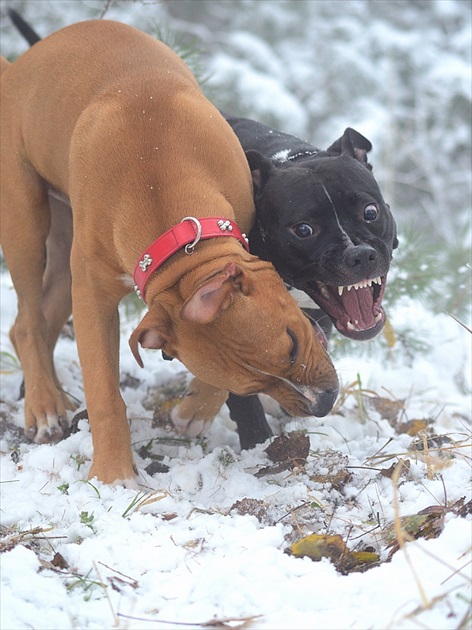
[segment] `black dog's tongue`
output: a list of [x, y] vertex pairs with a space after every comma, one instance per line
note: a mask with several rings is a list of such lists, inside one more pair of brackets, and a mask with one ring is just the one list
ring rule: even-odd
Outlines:
[[303, 289], [331, 319], [337, 330], [350, 339], [361, 340], [373, 339], [382, 329], [386, 320], [386, 315], [382, 305], [382, 299], [386, 284], [386, 276], [380, 276], [374, 279], [363, 281], [353, 285], [338, 286], [325, 284], [318, 281], [310, 282], [303, 286]]
[[346, 312], [352, 325], [357, 329], [370, 329], [376, 325], [375, 316], [379, 314], [374, 311], [374, 303], [372, 291], [369, 287], [356, 289], [352, 288], [348, 291], [346, 287], [340, 297], [342, 302], [344, 311]]

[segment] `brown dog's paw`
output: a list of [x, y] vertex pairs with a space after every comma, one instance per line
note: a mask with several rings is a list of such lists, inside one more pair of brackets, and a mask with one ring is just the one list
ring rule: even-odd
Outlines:
[[138, 485], [137, 481], [138, 471], [132, 459], [124, 461], [120, 461], [119, 456], [112, 461], [108, 461], [101, 463], [93, 461], [88, 477], [89, 480], [96, 478], [103, 483], [115, 486], [123, 486], [132, 489], [138, 489]]
[[67, 420], [65, 416], [52, 415], [48, 414], [45, 420], [39, 421], [26, 427], [25, 428], [25, 436], [31, 440], [38, 444], [50, 444], [60, 441], [64, 436], [64, 432], [68, 426]]
[[176, 429], [180, 434], [192, 437], [196, 437], [203, 434], [212, 422], [214, 418], [206, 419], [200, 419], [193, 416], [189, 418], [181, 415], [183, 404], [175, 406], [171, 413], [171, 419]]
[[171, 418], [174, 425], [179, 433], [192, 437], [199, 436], [205, 432], [227, 399], [228, 392], [219, 389], [205, 383], [195, 377], [190, 383], [184, 396], [181, 403], [174, 407], [171, 413]]

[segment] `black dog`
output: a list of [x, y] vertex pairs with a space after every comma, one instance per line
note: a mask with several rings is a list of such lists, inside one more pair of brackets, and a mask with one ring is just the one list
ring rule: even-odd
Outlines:
[[[246, 153], [253, 177], [256, 209], [256, 222], [248, 237], [252, 253], [272, 262], [286, 283], [303, 291], [320, 307], [319, 311], [307, 311], [329, 336], [330, 328], [325, 312], [338, 331], [352, 339], [364, 340], [375, 337], [383, 327], [386, 317], [381, 304], [393, 250], [398, 245], [395, 221], [374, 177], [366, 155], [373, 147], [366, 138], [350, 128], [324, 152], [308, 143], [254, 121], [224, 114], [238, 137]], [[228, 405], [232, 419], [237, 423], [241, 444], [251, 446], [271, 436], [258, 396], [247, 398], [243, 401], [230, 394]]]
[[[256, 222], [249, 235], [251, 253], [272, 262], [286, 283], [305, 292], [320, 308], [306, 310], [307, 314], [320, 324], [328, 337], [332, 322], [337, 330], [347, 337], [358, 340], [371, 339], [379, 333], [385, 322], [385, 313], [381, 304], [393, 250], [398, 245], [395, 222], [388, 206], [384, 201], [366, 155], [372, 148], [371, 142], [350, 127], [324, 152], [308, 143], [249, 119], [224, 114], [246, 152], [253, 178], [256, 210]], [[227, 400], [231, 418], [236, 422], [242, 448], [250, 448], [272, 435], [258, 396], [240, 397], [231, 394]], [[40, 40], [40, 36], [12, 9], [9, 16], [31, 46]]]
[[369, 339], [377, 335], [385, 323], [385, 313], [381, 304], [393, 249], [397, 246], [395, 222], [375, 180], [367, 156], [373, 145], [359, 133], [350, 128], [325, 151], [320, 151], [308, 143], [248, 119], [226, 116], [246, 152], [253, 176], [256, 205], [256, 223], [249, 236], [251, 251], [258, 256], [271, 261], [287, 283], [305, 292], [329, 315], [337, 330], [347, 337], [360, 340]]

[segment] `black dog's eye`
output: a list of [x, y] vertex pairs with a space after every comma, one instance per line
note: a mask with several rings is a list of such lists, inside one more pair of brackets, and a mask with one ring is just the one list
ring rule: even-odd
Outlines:
[[373, 221], [377, 218], [378, 214], [378, 210], [377, 206], [373, 204], [370, 204], [365, 207], [364, 212], [364, 220], [369, 221]]
[[287, 329], [287, 333], [292, 343], [292, 346], [289, 354], [290, 358], [290, 360], [293, 364], [296, 360], [298, 355], [299, 347], [297, 338], [293, 332], [289, 329]]
[[314, 231], [312, 227], [309, 224], [303, 223], [300, 224], [295, 226], [292, 229], [295, 235], [300, 238], [307, 238], [313, 235]]

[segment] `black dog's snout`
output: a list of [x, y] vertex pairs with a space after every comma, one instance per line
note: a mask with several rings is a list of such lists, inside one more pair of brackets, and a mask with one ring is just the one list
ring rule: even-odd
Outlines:
[[365, 271], [367, 276], [368, 270], [376, 263], [377, 257], [377, 251], [369, 245], [362, 244], [356, 246], [352, 245], [345, 250], [343, 256], [346, 266], [353, 269], [356, 268], [357, 271]]

